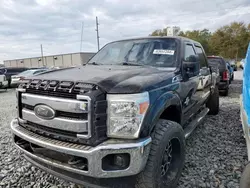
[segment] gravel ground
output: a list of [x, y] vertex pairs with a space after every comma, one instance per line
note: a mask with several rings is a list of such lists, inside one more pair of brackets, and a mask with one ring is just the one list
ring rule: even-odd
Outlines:
[[[205, 188], [235, 188], [239, 187], [239, 181], [241, 173], [247, 161], [246, 147], [239, 116], [239, 95], [241, 92], [241, 86], [242, 82], [237, 80], [232, 83], [229, 96], [220, 98], [220, 113], [216, 116], [207, 116], [203, 124], [198, 127], [187, 141], [187, 151], [185, 167], [178, 188], [194, 188], [198, 187]], [[76, 185], [54, 177], [34, 167], [29, 163], [25, 161], [18, 151], [14, 147], [11, 141], [11, 137], [9, 125], [10, 121], [16, 115], [15, 106], [15, 93], [13, 89], [6, 92], [0, 92], [0, 125], [1, 129], [0, 136], [0, 187], [49, 187], [53, 188], [62, 187], [79, 187]], [[236, 79], [239, 74], [241, 77], [241, 72], [237, 71]]]

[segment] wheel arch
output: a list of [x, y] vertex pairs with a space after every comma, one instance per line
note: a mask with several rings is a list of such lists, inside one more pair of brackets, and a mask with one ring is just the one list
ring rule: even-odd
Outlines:
[[159, 120], [159, 119], [163, 119], [172, 121], [176, 122], [180, 124], [182, 123], [182, 105], [181, 100], [177, 93], [172, 92], [168, 92], [158, 98], [151, 107], [148, 113], [144, 122], [148, 122], [147, 123], [143, 125], [141, 135], [143, 136], [147, 136], [151, 134], [155, 127], [155, 126]]

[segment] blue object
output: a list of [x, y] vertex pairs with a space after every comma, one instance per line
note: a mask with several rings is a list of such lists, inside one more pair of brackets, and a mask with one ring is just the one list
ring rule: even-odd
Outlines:
[[[250, 42], [249, 44], [246, 56], [243, 72], [243, 106], [246, 112], [247, 116], [247, 117], [250, 117]], [[250, 127], [250, 118], [249, 118], [248, 119], [248, 124]]]
[[227, 62], [227, 66], [229, 70], [231, 76], [234, 72], [234, 71], [229, 62]]

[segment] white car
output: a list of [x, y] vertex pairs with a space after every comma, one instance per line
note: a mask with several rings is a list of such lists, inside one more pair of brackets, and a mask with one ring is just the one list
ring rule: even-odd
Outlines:
[[47, 71], [49, 69], [30, 69], [32, 70], [27, 70], [16, 75], [11, 76], [11, 84], [12, 88], [13, 86], [17, 86], [19, 84], [20, 80], [21, 80], [34, 75]]
[[0, 75], [0, 89], [7, 89], [8, 86], [8, 82], [5, 75]]

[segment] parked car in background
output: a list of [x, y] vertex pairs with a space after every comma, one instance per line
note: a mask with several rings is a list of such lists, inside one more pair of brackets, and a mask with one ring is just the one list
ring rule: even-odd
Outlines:
[[229, 95], [228, 94], [230, 81], [230, 70], [229, 70], [226, 62], [223, 57], [217, 56], [209, 56], [207, 57], [210, 64], [215, 64], [217, 63], [218, 65], [220, 77], [219, 88], [220, 93], [225, 96]]
[[229, 60], [229, 63], [231, 67], [232, 67], [234, 71], [237, 71], [237, 65], [235, 60]]
[[242, 59], [240, 62], [240, 68], [243, 69], [244, 69], [245, 61], [245, 59]]
[[234, 70], [231, 66], [229, 62], [225, 62], [227, 63], [227, 67], [229, 71], [230, 81], [229, 79], [229, 84], [231, 84], [231, 83], [234, 79]]
[[16, 75], [11, 76], [11, 87], [15, 87], [19, 85], [20, 80], [22, 80], [28, 77], [39, 74], [40, 73], [47, 71], [49, 69], [38, 69], [40, 68], [36, 69], [27, 70]]
[[28, 68], [22, 67], [6, 67], [4, 68], [0, 68], [0, 75], [5, 75], [6, 77], [7, 82], [8, 80], [8, 87], [10, 87], [11, 83], [11, 76], [14, 75], [18, 74], [24, 71], [28, 70]]
[[0, 89], [7, 89], [8, 86], [8, 82], [5, 75], [0, 75]]

